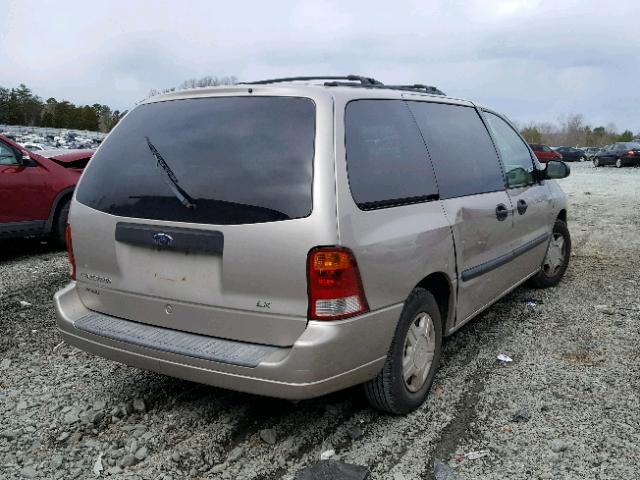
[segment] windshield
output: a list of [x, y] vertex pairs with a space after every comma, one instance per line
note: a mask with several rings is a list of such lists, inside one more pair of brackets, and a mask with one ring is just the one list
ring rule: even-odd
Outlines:
[[78, 188], [77, 199], [83, 204], [113, 215], [150, 219], [213, 224], [242, 224], [284, 220], [309, 216], [312, 205], [312, 171], [315, 131], [315, 105], [310, 99], [287, 97], [220, 97], [166, 101], [139, 106], [126, 116], [105, 141], [90, 163]]

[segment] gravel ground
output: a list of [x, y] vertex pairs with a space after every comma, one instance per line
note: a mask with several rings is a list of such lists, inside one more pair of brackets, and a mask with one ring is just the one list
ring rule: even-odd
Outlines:
[[[570, 196], [570, 225], [575, 250], [566, 277], [558, 288], [542, 291], [520, 288], [445, 341], [442, 364], [426, 405], [406, 417], [385, 416], [369, 408], [357, 388], [298, 404], [221, 390], [142, 371], [89, 355], [62, 343], [54, 327], [53, 292], [67, 283], [66, 255], [37, 240], [0, 243], [0, 478], [95, 478], [98, 473], [118, 478], [167, 479], [189, 478], [250, 479], [292, 478], [299, 469], [317, 462], [322, 452], [332, 449], [341, 460], [370, 467], [371, 479], [447, 479], [433, 470], [436, 458], [451, 466], [457, 478], [516, 479], [628, 479], [640, 477], [640, 305], [638, 284], [640, 267], [640, 169], [591, 168], [590, 164], [574, 164], [572, 176], [561, 182]], [[503, 364], [495, 359], [502, 352], [514, 360]]]

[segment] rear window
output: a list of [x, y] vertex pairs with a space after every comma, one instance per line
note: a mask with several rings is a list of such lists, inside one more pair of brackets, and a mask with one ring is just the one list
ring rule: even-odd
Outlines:
[[214, 224], [243, 224], [278, 221], [308, 216], [312, 208], [312, 182], [315, 130], [315, 105], [310, 99], [291, 97], [221, 97], [167, 101], [139, 106], [126, 116], [105, 141], [90, 163], [77, 189], [77, 199], [85, 205], [113, 215], [159, 220]]

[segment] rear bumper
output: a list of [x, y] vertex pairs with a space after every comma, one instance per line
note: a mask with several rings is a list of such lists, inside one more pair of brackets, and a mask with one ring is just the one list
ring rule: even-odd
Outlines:
[[[75, 323], [93, 313], [82, 304], [76, 290], [77, 285], [73, 282], [56, 294], [54, 298], [58, 328], [65, 342], [88, 352], [129, 365], [171, 376], [228, 389], [268, 396], [292, 399], [305, 399], [322, 395], [364, 382], [376, 376], [383, 366], [402, 307], [401, 303], [351, 319], [337, 322], [309, 322], [305, 331], [291, 347], [269, 347], [266, 356], [254, 367], [208, 360], [161, 349], [152, 348], [97, 334], [76, 327]], [[108, 319], [117, 322], [112, 316]]]

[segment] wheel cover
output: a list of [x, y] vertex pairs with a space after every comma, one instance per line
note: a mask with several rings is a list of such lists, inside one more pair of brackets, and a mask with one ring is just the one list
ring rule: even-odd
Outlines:
[[548, 277], [554, 277], [562, 267], [564, 264], [566, 256], [566, 244], [564, 236], [558, 232], [554, 232], [550, 241], [543, 264], [543, 272]]
[[405, 385], [409, 391], [414, 393], [420, 390], [424, 386], [431, 368], [435, 351], [435, 330], [433, 320], [430, 315], [425, 312], [420, 312], [413, 320], [407, 332], [404, 344], [402, 364], [402, 373]]

